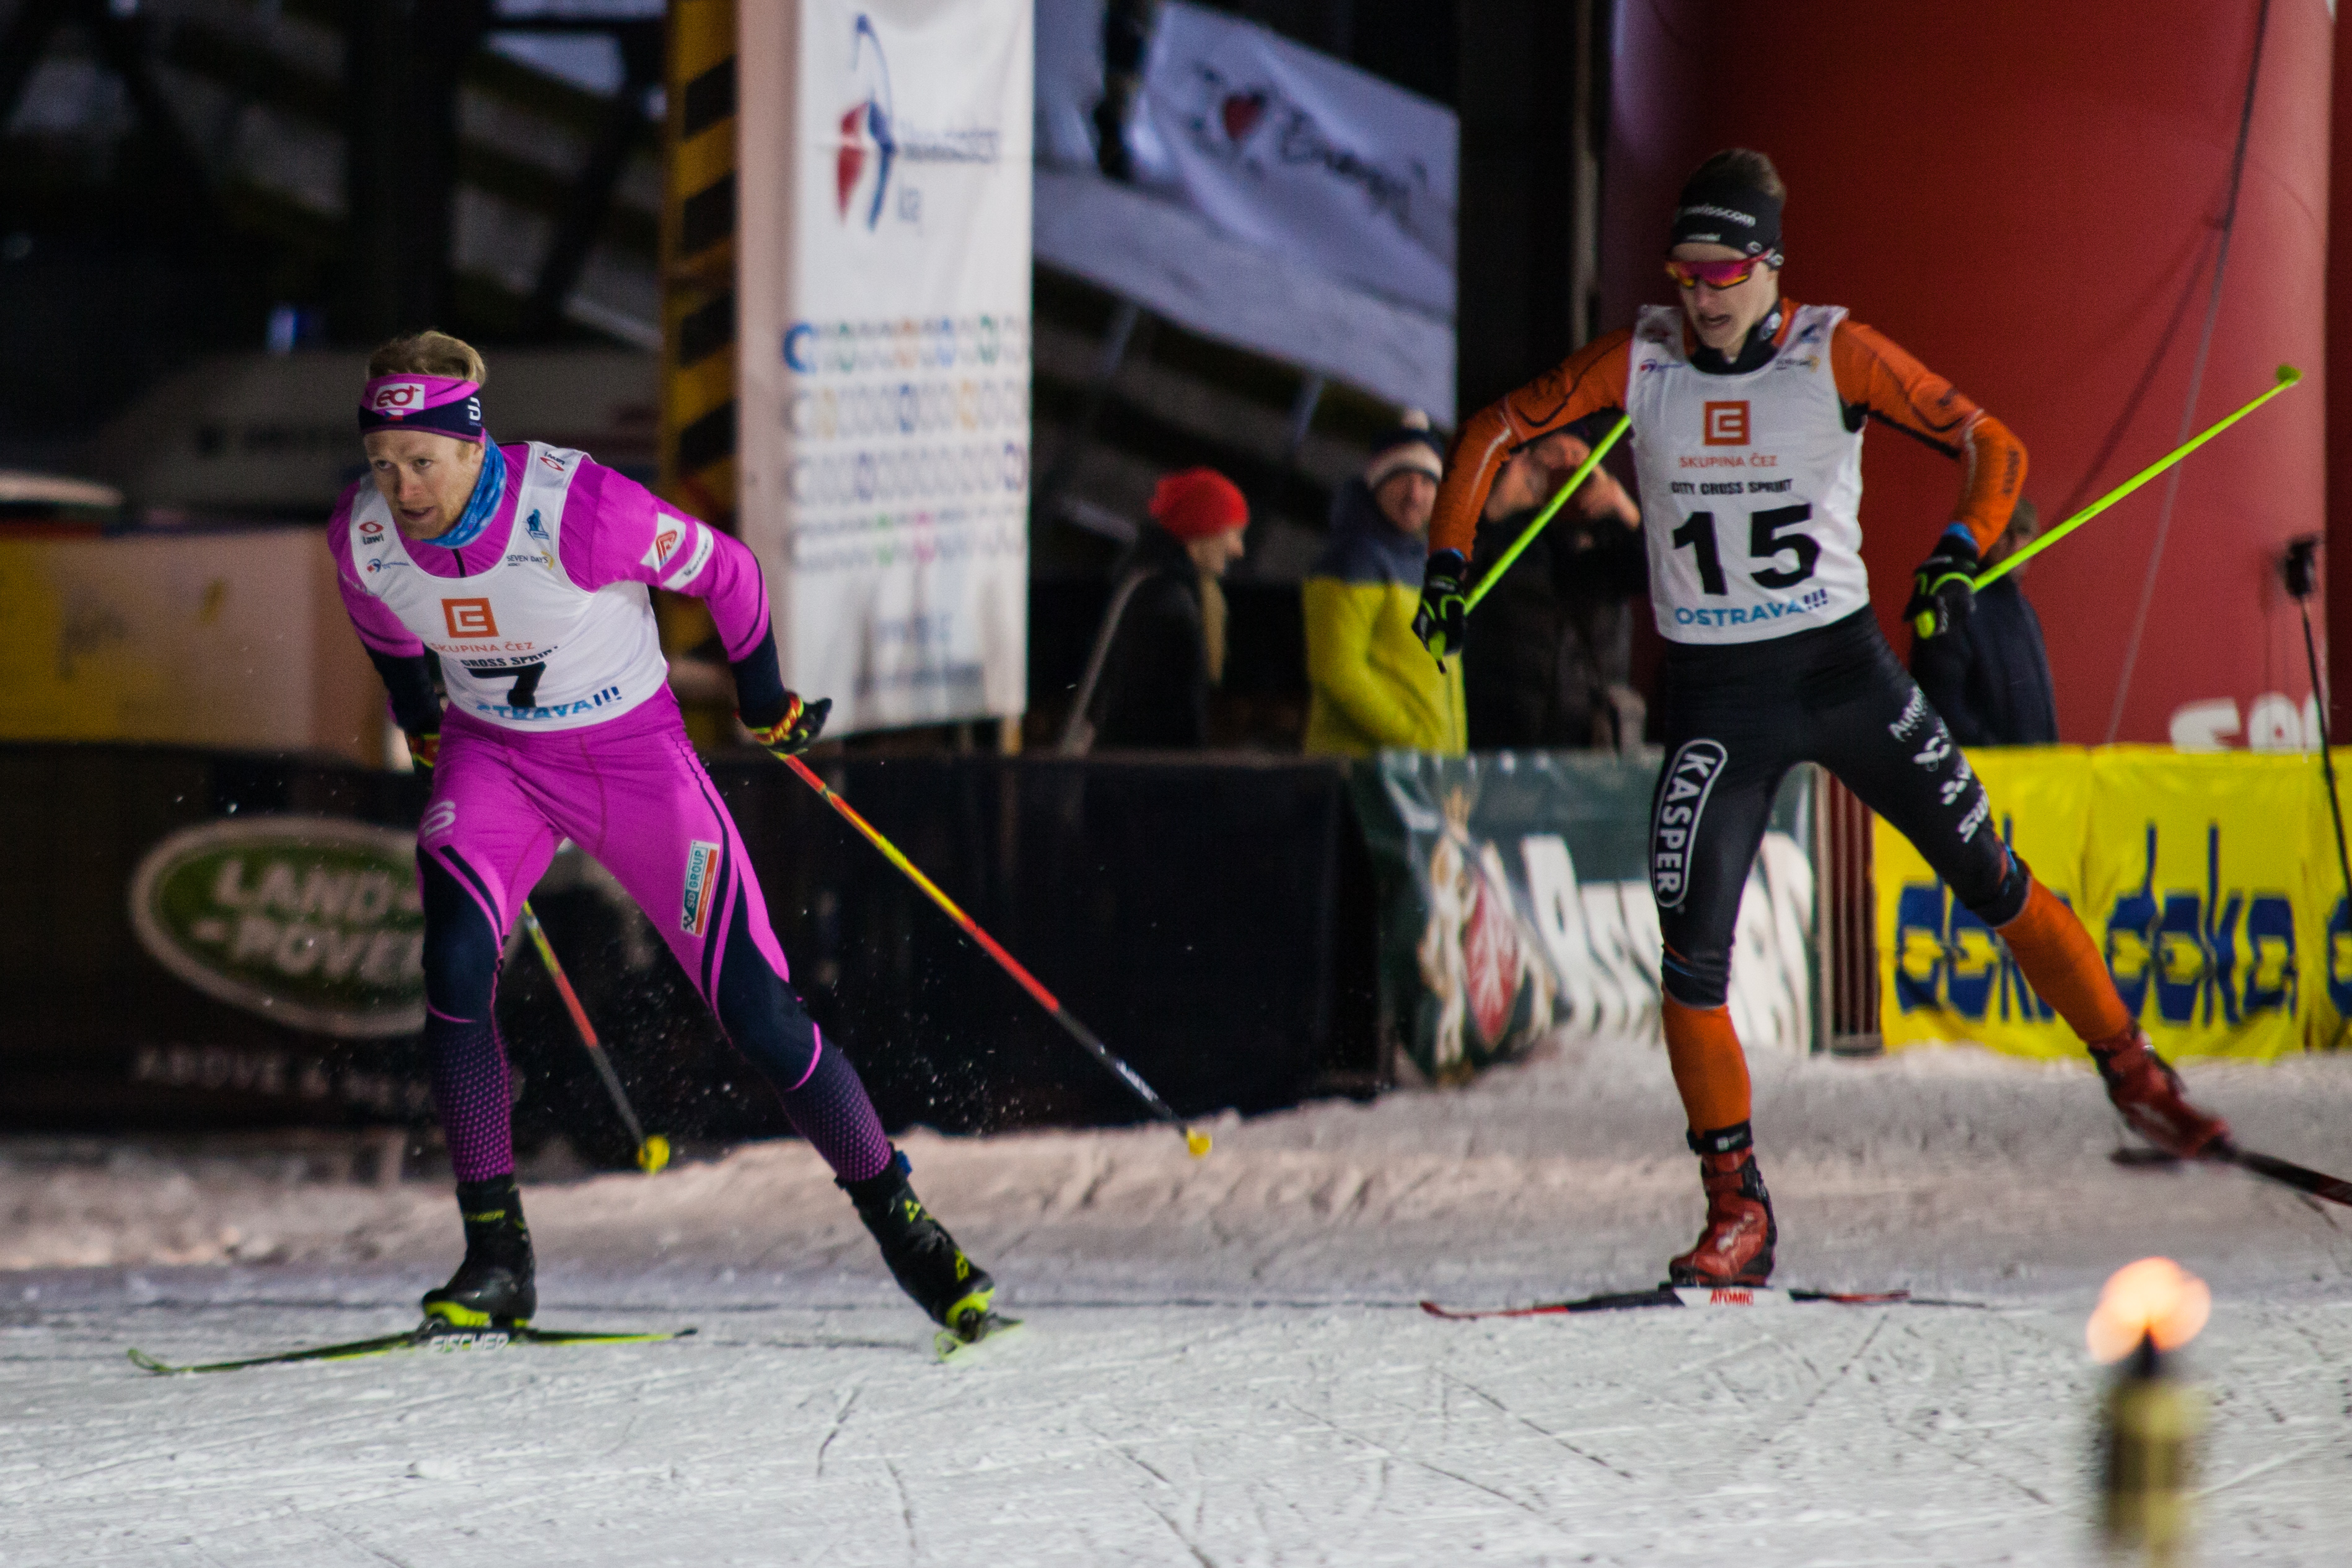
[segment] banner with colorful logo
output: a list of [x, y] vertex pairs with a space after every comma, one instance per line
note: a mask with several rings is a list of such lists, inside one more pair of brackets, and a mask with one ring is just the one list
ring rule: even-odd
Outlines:
[[786, 682], [808, 697], [831, 696], [836, 733], [1019, 713], [1025, 700], [1033, 53], [1029, 0], [793, 0], [740, 8], [739, 183], [740, 530], [767, 570]]
[[[2189, 754], [2141, 746], [1972, 750], [1969, 758], [1990, 789], [1995, 824], [2043, 883], [2073, 906], [2101, 949], [2125, 1003], [2165, 1055], [2264, 1059], [2333, 1045], [2352, 991], [2352, 931], [2323, 779], [2315, 758], [2242, 753]], [[1965, 1040], [2016, 1054], [2079, 1061], [2081, 1042], [2029, 986], [1997, 936], [1954, 901], [1913, 847], [1882, 820], [1874, 825], [1874, 861], [1883, 1032], [1889, 1046]]]
[[[1357, 767], [1352, 789], [1380, 881], [1380, 1001], [1382, 1024], [1427, 1077], [1458, 1082], [1486, 1065], [1517, 1056], [1555, 1030], [1587, 1035], [1657, 1034], [1660, 936], [1648, 873], [1651, 804], [1659, 759], [1566, 751], [1485, 753], [1458, 758], [1391, 751]], [[1802, 1052], [1811, 1046], [1813, 873], [1810, 855], [1810, 772], [1800, 768], [1783, 787], [1743, 896], [1737, 930], [1729, 1004], [1735, 1026], [1748, 1046]]]
[[1145, 71], [1142, 124], [1135, 137], [1145, 179], [1173, 178], [1187, 203], [1231, 235], [1449, 320], [1454, 315], [1459, 129], [1455, 115], [1443, 106], [1233, 16], [1171, 0], [1160, 5]]

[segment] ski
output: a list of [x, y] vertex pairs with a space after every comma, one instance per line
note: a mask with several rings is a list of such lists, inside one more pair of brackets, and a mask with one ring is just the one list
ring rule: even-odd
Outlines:
[[126, 1353], [134, 1365], [157, 1375], [173, 1375], [225, 1372], [261, 1366], [352, 1360], [419, 1350], [450, 1353], [525, 1346], [602, 1345], [659, 1343], [692, 1335], [696, 1329], [617, 1333], [543, 1330], [527, 1326], [457, 1330], [436, 1321], [406, 1332], [336, 1344], [303, 1348], [233, 1360], [182, 1365], [168, 1364], [134, 1347]]
[[1000, 1347], [1003, 1341], [1015, 1336], [1024, 1328], [1024, 1320], [1003, 1316], [992, 1312], [980, 1319], [974, 1331], [968, 1335], [947, 1328], [939, 1329], [934, 1337], [934, 1352], [941, 1364], [959, 1364], [968, 1361], [981, 1349]]
[[2223, 1144], [2210, 1157], [2302, 1192], [2343, 1205], [2352, 1206], [2352, 1183], [2277, 1157]]
[[1841, 1292], [1764, 1287], [1680, 1287], [1665, 1283], [1649, 1290], [1601, 1294], [1579, 1299], [1496, 1309], [1456, 1309], [1426, 1299], [1418, 1303], [1430, 1315], [1452, 1322], [1681, 1307], [1763, 1307], [1825, 1303], [1854, 1306], [1892, 1305], [1971, 1307], [1979, 1303], [1916, 1297], [1906, 1290], [1875, 1292]]

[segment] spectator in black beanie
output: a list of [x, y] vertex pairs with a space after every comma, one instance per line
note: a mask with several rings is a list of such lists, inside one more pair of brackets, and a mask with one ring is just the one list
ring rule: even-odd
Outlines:
[[[1910, 666], [1915, 679], [1947, 725], [1955, 741], [1964, 747], [2054, 744], [2058, 738], [2053, 688], [2042, 633], [2034, 610], [2018, 586], [2029, 567], [2021, 566], [1976, 593], [1974, 613], [1956, 621], [1948, 633], [1914, 641]], [[2038, 513], [2032, 501], [2020, 499], [2005, 531], [1982, 559], [1987, 570], [2029, 544], [2039, 534]]]

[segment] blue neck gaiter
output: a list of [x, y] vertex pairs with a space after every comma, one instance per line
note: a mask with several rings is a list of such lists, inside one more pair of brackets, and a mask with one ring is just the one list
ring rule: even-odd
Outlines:
[[482, 470], [463, 513], [450, 531], [425, 542], [451, 550], [460, 549], [480, 537], [500, 506], [505, 487], [507, 465], [498, 446], [486, 436]]

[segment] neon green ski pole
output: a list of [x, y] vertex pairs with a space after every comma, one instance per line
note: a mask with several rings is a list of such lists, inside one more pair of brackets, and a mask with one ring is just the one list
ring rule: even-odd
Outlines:
[[[2279, 366], [2276, 384], [2095, 501], [2028, 546], [2000, 561], [1973, 579], [1972, 588], [1979, 591], [2063, 538], [2174, 465], [2217, 435], [2300, 382], [2301, 371], [2289, 364]], [[1934, 612], [1927, 611], [1915, 619], [1915, 627], [1923, 637], [1934, 634]]]
[[1630, 428], [1630, 413], [1622, 415], [1550, 500], [1481, 579], [1465, 600], [1465, 616], [1475, 609], [1502, 575], [1556, 515], [1570, 496], [1589, 477], [1610, 450]]

